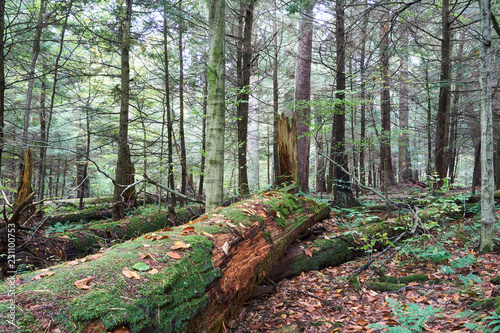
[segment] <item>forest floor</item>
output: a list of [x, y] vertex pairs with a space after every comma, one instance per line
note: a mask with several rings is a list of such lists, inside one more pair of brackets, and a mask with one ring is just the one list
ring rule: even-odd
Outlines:
[[[370, 257], [362, 257], [339, 266], [304, 273], [294, 278], [281, 281], [275, 285], [273, 292], [253, 299], [246, 303], [236, 320], [229, 323], [228, 332], [329, 332], [439, 332], [500, 332], [500, 324], [495, 328], [490, 316], [500, 317], [493, 314], [494, 308], [471, 309], [472, 303], [488, 298], [499, 296], [500, 286], [489, 281], [500, 274], [500, 253], [480, 255], [476, 252], [479, 238], [479, 221], [477, 217], [467, 218], [463, 217], [447, 221], [445, 226], [427, 222], [425, 233], [410, 240], [396, 250], [388, 251], [358, 276], [359, 287], [355, 289], [349, 279], [361, 267], [366, 264]], [[383, 292], [371, 290], [366, 286], [366, 281], [375, 279], [381, 269], [386, 276], [402, 277], [414, 274], [426, 274], [431, 279], [440, 283], [413, 282], [394, 291]], [[311, 231], [323, 237], [339, 235], [355, 228], [352, 218], [334, 211], [331, 218], [316, 225]], [[308, 241], [302, 241], [302, 246], [306, 249], [312, 244]], [[386, 329], [375, 328], [370, 324], [383, 324]], [[438, 202], [443, 208], [452, 201]], [[463, 325], [476, 326], [475, 330]]]

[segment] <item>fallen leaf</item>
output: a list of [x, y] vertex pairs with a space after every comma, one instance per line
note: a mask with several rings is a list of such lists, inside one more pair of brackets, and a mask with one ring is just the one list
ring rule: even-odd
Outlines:
[[215, 237], [211, 234], [204, 231], [201, 232], [206, 236], [210, 238], [214, 238]]
[[308, 257], [312, 257], [313, 256], [312, 249], [312, 248], [308, 248], [306, 249], [302, 249], [302, 250]]
[[152, 245], [144, 244], [143, 242], [143, 246], [146, 247], [150, 247]]
[[240, 221], [239, 225], [241, 228], [245, 229], [248, 227], [244, 226]]
[[147, 254], [139, 253], [139, 254], [141, 258], [141, 259], [152, 258], [150, 254], [148, 252]]
[[103, 256], [103, 254], [102, 253], [99, 253], [95, 254], [89, 257], [88, 259], [90, 260], [94, 260], [99, 258]]
[[122, 273], [125, 277], [130, 278], [140, 279], [140, 275], [138, 273], [131, 271], [128, 267], [124, 267], [124, 270], [123, 268]]
[[236, 228], [236, 225], [233, 224], [229, 222], [227, 222], [228, 226], [233, 227], [231, 228]]
[[181, 255], [177, 253], [173, 252], [169, 252], [165, 253], [168, 254], [166, 255], [173, 259], [179, 260], [181, 257]]
[[78, 265], [79, 263], [78, 259], [76, 259], [67, 263], [71, 266], [73, 266]]
[[184, 228], [183, 227], [183, 232], [191, 232], [195, 231], [195, 228], [191, 226], [189, 226]]
[[226, 241], [222, 247], [222, 249], [227, 256], [229, 249], [229, 243]]
[[148, 273], [153, 275], [159, 273], [159, 271], [155, 268], [149, 271], [148, 272]]
[[162, 232], [169, 231], [173, 231], [173, 229], [171, 228], [167, 228], [169, 227], [165, 228], [161, 230]]
[[31, 279], [36, 280], [41, 280], [43, 277], [48, 276], [50, 277], [51, 276], [55, 274], [55, 272], [47, 271], [48, 272], [43, 272], [38, 274]]
[[146, 271], [150, 269], [150, 266], [142, 262], [140, 262], [135, 264], [131, 267], [134, 269], [140, 271]]
[[93, 276], [87, 276], [89, 277], [79, 280], [75, 281], [74, 283], [77, 288], [82, 289], [86, 289], [84, 290], [90, 289], [90, 286], [87, 284], [89, 283], [93, 280]]
[[186, 249], [190, 248], [190, 244], [187, 244], [180, 241], [177, 241], [172, 247], [171, 245], [171, 250]]
[[170, 237], [167, 235], [163, 235], [157, 238], [159, 240], [164, 239]]

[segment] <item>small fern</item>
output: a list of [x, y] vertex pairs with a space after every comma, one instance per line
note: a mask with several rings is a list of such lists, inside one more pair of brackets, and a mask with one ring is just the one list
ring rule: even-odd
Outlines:
[[434, 308], [430, 305], [422, 309], [416, 303], [410, 303], [406, 305], [400, 303], [394, 299], [388, 298], [388, 304], [392, 311], [394, 316], [398, 317], [399, 326], [392, 327], [382, 324], [372, 324], [367, 327], [378, 329], [385, 329], [390, 333], [417, 333], [422, 332], [427, 321], [442, 310], [438, 308]]
[[464, 327], [469, 329], [475, 332], [488, 333], [494, 333], [500, 331], [500, 314], [494, 313], [496, 312], [491, 312], [489, 316], [482, 318], [481, 319], [482, 315], [471, 311], [467, 311], [456, 314], [461, 320], [467, 320], [472, 321], [463, 325]]

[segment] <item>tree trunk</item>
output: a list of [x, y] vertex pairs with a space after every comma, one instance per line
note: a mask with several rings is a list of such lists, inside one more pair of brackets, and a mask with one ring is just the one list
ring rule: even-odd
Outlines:
[[[23, 169], [22, 167], [20, 179], [18, 186], [16, 199], [13, 207], [16, 208], [23, 204], [27, 204], [29, 206], [31, 203], [33, 198], [31, 196], [30, 202], [26, 203], [27, 198], [33, 193], [32, 186], [33, 168], [32, 157], [32, 153], [31, 148], [26, 148], [24, 156]], [[21, 212], [21, 215], [18, 221], [19, 225], [23, 225], [30, 217], [34, 213], [34, 209], [30, 205], [30, 207]]]
[[249, 196], [247, 156], [248, 136], [248, 125], [250, 82], [252, 55], [252, 38], [253, 20], [254, 4], [255, 0], [251, 0], [248, 2], [242, 1], [240, 5], [244, 23], [242, 40], [239, 44], [241, 48], [241, 75], [239, 84], [238, 105], [238, 181], [239, 192], [241, 196]]
[[299, 173], [298, 178], [298, 184], [301, 191], [306, 192], [309, 190], [308, 181], [309, 183], [309, 162], [310, 142], [308, 134], [310, 130], [310, 105], [311, 83], [312, 44], [313, 34], [314, 0], [307, 3], [306, 7], [301, 15], [299, 27], [299, 36], [297, 56], [296, 71], [295, 102], [295, 116], [297, 120], [297, 140]]
[[[248, 102], [249, 112], [248, 135], [248, 153], [247, 160], [249, 175], [249, 187], [254, 190], [258, 190], [260, 186], [259, 150], [260, 146], [260, 133], [259, 110], [259, 101], [252, 93]], [[252, 89], [258, 94], [258, 79], [256, 76], [252, 76], [250, 82]]]
[[[365, 77], [366, 67], [365, 63], [366, 51], [366, 45], [368, 22], [369, 15], [370, 11], [366, 11], [363, 22], [362, 34], [363, 38], [361, 46], [360, 65], [360, 96], [361, 100], [360, 121], [360, 141], [361, 143], [359, 151], [359, 159], [360, 177], [359, 177], [361, 185], [366, 186], [366, 171], [367, 169], [365, 165], [366, 126], [366, 81]], [[366, 191], [362, 189], [362, 194]]]
[[491, 43], [491, 12], [489, 0], [480, 0], [481, 18], [481, 40], [482, 45], [481, 54], [482, 59], [481, 64], [481, 110], [480, 114], [481, 126], [481, 219], [480, 242], [480, 253], [492, 252], [494, 246], [493, 241], [495, 234], [495, 212], [494, 191], [495, 187], [494, 180], [494, 169], [493, 160], [494, 156], [493, 147], [492, 80], [492, 75], [491, 54], [492, 50]]
[[[41, 332], [65, 327], [79, 327], [80, 332], [106, 332], [125, 325], [132, 331], [165, 332], [221, 332], [292, 242], [302, 233], [329, 215], [329, 210], [326, 205], [288, 194], [272, 191], [236, 204], [230, 207], [216, 210], [214, 214], [201, 217], [188, 227], [184, 226], [147, 235], [113, 247], [104, 251], [100, 257], [90, 257], [76, 265], [64, 264], [53, 268], [52, 275], [36, 281], [28, 280], [17, 287], [17, 304], [24, 309], [18, 313], [17, 321], [26, 323], [26, 329], [33, 332]], [[88, 290], [78, 289], [75, 282], [88, 277], [93, 282], [88, 284]], [[144, 272], [134, 271], [136, 263], [146, 267]], [[35, 291], [44, 293], [42, 297], [36, 298], [28, 296]], [[54, 284], [59, 286], [57, 290], [49, 287]], [[27, 318], [39, 318], [35, 322]], [[181, 249], [171, 249], [175, 245]], [[137, 274], [135, 279], [130, 272]], [[42, 272], [33, 272], [32, 276]]]
[[1, 169], [3, 160], [2, 160], [4, 145], [4, 123], [5, 101], [5, 93], [6, 87], [4, 57], [5, 57], [4, 52], [5, 36], [4, 38], [5, 30], [5, 0], [0, 0], [0, 174], [2, 174]]
[[[399, 129], [401, 132], [398, 148], [399, 148], [398, 165], [399, 163], [399, 182], [405, 183], [407, 179], [412, 177], [412, 167], [411, 158], [409, 150], [410, 145], [409, 136], [409, 131], [408, 126], [409, 122], [408, 79], [408, 56], [403, 54], [401, 61], [401, 71], [399, 95]], [[407, 40], [409, 39], [406, 31], [401, 31], [404, 35], [405, 47], [408, 46]], [[401, 25], [402, 30], [406, 30], [407, 25]]]
[[134, 181], [134, 167], [131, 160], [130, 151], [128, 143], [128, 128], [129, 118], [128, 120], [130, 94], [129, 77], [130, 66], [129, 63], [130, 41], [130, 30], [132, 11], [132, 0], [125, 0], [125, 13], [122, 25], [121, 64], [121, 96], [120, 117], [118, 147], [118, 154], [115, 178], [113, 215], [113, 220], [116, 221], [124, 217], [124, 207], [135, 205], [135, 188], [131, 187], [124, 192], [124, 186], [131, 185]]
[[[173, 166], [173, 126], [172, 113], [170, 101], [170, 91], [169, 68], [168, 41], [168, 9], [165, 3], [163, 11], [163, 19], [164, 25], [163, 29], [164, 45], [164, 55], [165, 77], [165, 98], [167, 121], [167, 146], [168, 144], [167, 153], [168, 154], [167, 161], [167, 171], [168, 187], [174, 189], [175, 187], [174, 181]], [[171, 203], [172, 207], [176, 207], [176, 199], [175, 194], [166, 194], [171, 196]]]
[[[381, 169], [386, 180], [387, 178], [387, 186], [393, 185], [395, 183], [392, 165], [391, 148], [391, 110], [390, 87], [390, 79], [389, 60], [390, 56], [389, 51], [389, 23], [391, 22], [387, 21], [382, 23], [380, 50], [381, 54], [380, 60], [382, 85], [380, 98], [381, 102], [381, 122], [382, 128], [381, 132], [380, 155], [380, 159]], [[384, 17], [388, 18], [388, 12]]]
[[[187, 176], [186, 153], [185, 139], [184, 128], [184, 77], [183, 73], [184, 69], [183, 54], [183, 25], [182, 0], [180, 0], [178, 4], [179, 8], [179, 21], [180, 19], [179, 26], [179, 130], [180, 146], [181, 178], [181, 193], [185, 195], [186, 193]], [[181, 207], [185, 204], [181, 197], [180, 202]]]
[[206, 121], [207, 109], [208, 87], [207, 74], [205, 70], [204, 75], [204, 82], [203, 101], [202, 110], [203, 108], [202, 129], [202, 151], [200, 165], [200, 173], [198, 196], [204, 195], [203, 194], [204, 175], [206, 164], [206, 159], [205, 155], [206, 147]]
[[276, 183], [278, 186], [289, 183], [291, 181], [298, 185], [299, 169], [298, 164], [297, 129], [296, 120], [294, 116], [289, 124], [289, 119], [282, 114], [278, 120], [278, 135], [279, 157], [279, 174]]
[[37, 23], [33, 40], [33, 44], [32, 53], [31, 63], [28, 74], [28, 89], [26, 99], [26, 105], [24, 117], [24, 125], [22, 139], [23, 137], [23, 147], [25, 150], [28, 146], [28, 134], [30, 118], [31, 107], [33, 96], [34, 85], [35, 77], [35, 73], [37, 60], [40, 52], [40, 45], [42, 32], [45, 20], [44, 17], [46, 14], [46, 0], [41, 0], [39, 13]]
[[[326, 165], [324, 157], [321, 154], [325, 152], [324, 145], [324, 135], [322, 131], [318, 131], [316, 135], [315, 145], [316, 157], [315, 155], [316, 161], [316, 191], [320, 193], [326, 191], [325, 173], [325, 165]], [[316, 127], [319, 129], [322, 124], [322, 119], [317, 113], [315, 117]]]
[[279, 107], [279, 97], [278, 74], [278, 40], [277, 17], [277, 0], [274, 0], [273, 21], [273, 88], [273, 171], [273, 181], [276, 182], [278, 178], [279, 174], [279, 164], [278, 131]]
[[206, 211], [211, 211], [216, 207], [222, 205], [223, 199], [224, 155], [225, 113], [225, 44], [224, 40], [225, 34], [225, 0], [209, 0], [208, 4], [209, 10], [209, 56], [207, 78], [208, 76], [208, 95], [206, 153], [207, 157], [206, 180]]
[[442, 186], [447, 175], [448, 167], [448, 150], [449, 128], [450, 94], [451, 68], [451, 30], [449, 0], [443, 0], [442, 5], [442, 33], [441, 56], [441, 64], [440, 87], [436, 129], [435, 158], [435, 168], [439, 179], [436, 184], [437, 188]]

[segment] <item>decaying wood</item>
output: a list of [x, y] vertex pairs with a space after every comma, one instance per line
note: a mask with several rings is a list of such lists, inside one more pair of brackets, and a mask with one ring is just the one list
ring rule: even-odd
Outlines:
[[295, 117], [292, 117], [291, 121], [282, 113], [278, 119], [278, 137], [279, 159], [279, 166], [278, 185], [292, 181], [298, 184], [298, 163], [297, 140], [297, 126]]
[[21, 204], [25, 205], [19, 217], [19, 225], [24, 224], [27, 220], [29, 216], [33, 214], [35, 208], [30, 206], [33, 196], [26, 202], [32, 192], [33, 192], [31, 183], [32, 183], [33, 164], [32, 163], [32, 153], [30, 148], [26, 148], [24, 156], [24, 162], [23, 168], [21, 172], [19, 185], [18, 186], [16, 200], [13, 207], [15, 209], [21, 205]]
[[[305, 198], [297, 198], [292, 195], [273, 191], [235, 204], [227, 208], [220, 208], [199, 218], [187, 227], [183, 226], [158, 231], [112, 247], [102, 253], [101, 257], [93, 256], [82, 262], [55, 266], [50, 272], [51, 276], [40, 277], [40, 271], [22, 276], [16, 288], [17, 305], [19, 309], [16, 322], [34, 332], [51, 331], [108, 332], [123, 326], [134, 332], [220, 332], [237, 311], [291, 243], [302, 233], [314, 224], [330, 215], [328, 207]], [[7, 325], [2, 311], [0, 325], [1, 332], [17, 332], [15, 327]], [[9, 301], [7, 282], [0, 285], [0, 302]], [[138, 263], [148, 264], [148, 272], [135, 271], [132, 267]], [[39, 280], [32, 280], [37, 275]]]

